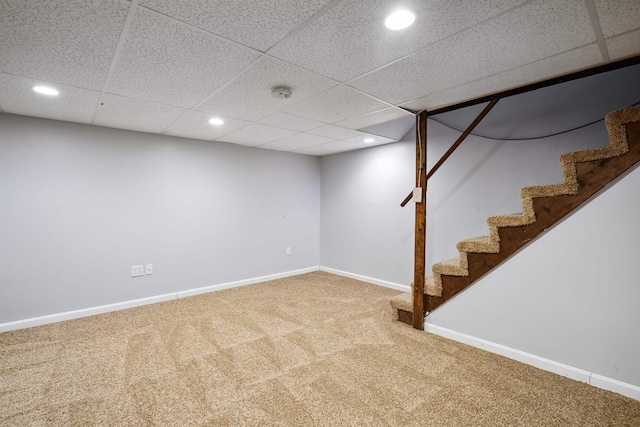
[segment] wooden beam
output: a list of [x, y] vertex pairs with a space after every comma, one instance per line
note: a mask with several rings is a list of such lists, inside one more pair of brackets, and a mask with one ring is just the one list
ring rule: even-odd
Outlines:
[[640, 64], [640, 55], [613, 61], [607, 63], [596, 67], [589, 68], [548, 79], [532, 83], [522, 86], [498, 92], [460, 103], [438, 108], [428, 111], [427, 115], [432, 116], [483, 103], [490, 101], [494, 97], [504, 98], [536, 90], [542, 88], [575, 80], [606, 72], [612, 71], [626, 67]]
[[400, 206], [403, 207], [413, 198], [413, 191], [409, 193], [405, 199], [401, 202]]
[[426, 241], [426, 159], [427, 152], [426, 150], [427, 136], [426, 130], [427, 116], [426, 112], [422, 112], [417, 116], [416, 129], [416, 180], [417, 186], [421, 188], [422, 196], [421, 202], [415, 202], [415, 225], [414, 268], [414, 284], [412, 292], [413, 306], [412, 324], [415, 329], [424, 330], [424, 299], [425, 267], [426, 259], [425, 255]]
[[476, 118], [467, 128], [456, 141], [449, 149], [433, 167], [429, 172], [426, 177], [427, 180], [434, 174], [466, 138], [495, 105], [499, 100], [501, 98], [495, 97], [490, 102]]
[[[425, 180], [427, 181], [442, 165], [466, 138], [495, 105], [500, 98], [493, 98], [490, 102], [478, 116], [461, 135], [456, 141], [427, 174]], [[413, 198], [413, 191], [407, 195], [407, 196], [401, 203], [401, 207], [403, 207]], [[425, 138], [426, 140], [426, 133]]]

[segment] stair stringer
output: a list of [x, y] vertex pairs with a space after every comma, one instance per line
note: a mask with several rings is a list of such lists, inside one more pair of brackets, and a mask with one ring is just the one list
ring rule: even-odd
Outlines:
[[[605, 169], [608, 160], [618, 158], [630, 154], [630, 142], [627, 137], [627, 124], [637, 123], [640, 131], [640, 105], [626, 109], [615, 111], [606, 116], [605, 121], [610, 139], [609, 146], [566, 153], [559, 158], [562, 169], [563, 183], [526, 187], [521, 190], [522, 213], [508, 215], [492, 216], [487, 219], [488, 235], [464, 240], [457, 243], [459, 257], [432, 264], [433, 275], [426, 278], [424, 308], [429, 312], [441, 305], [495, 267], [550, 226], [572, 211], [598, 191], [640, 160], [640, 135], [633, 139], [634, 147], [630, 161], [625, 162], [619, 173], [615, 173], [595, 191], [581, 179], [579, 164], [595, 164]], [[579, 200], [582, 191], [584, 198], [578, 203], [569, 203], [564, 212], [553, 212], [555, 220], [541, 227], [536, 223], [541, 212], [536, 207], [540, 200], [555, 200], [559, 198], [575, 196]], [[411, 292], [393, 297], [390, 302], [396, 318], [410, 324], [412, 307]], [[510, 240], [506, 246], [502, 241], [505, 235], [509, 235], [509, 230], [519, 230], [517, 241]], [[470, 272], [470, 257], [474, 268]]]

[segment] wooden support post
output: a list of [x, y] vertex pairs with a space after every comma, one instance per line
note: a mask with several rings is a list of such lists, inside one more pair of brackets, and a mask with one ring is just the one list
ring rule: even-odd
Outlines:
[[417, 116], [416, 127], [416, 185], [422, 189], [422, 196], [421, 201], [415, 204], [415, 225], [414, 268], [414, 282], [412, 300], [413, 298], [413, 315], [412, 322], [415, 329], [424, 330], [424, 299], [425, 267], [426, 259], [425, 255], [426, 241], [426, 187], [427, 183], [426, 174], [426, 129], [427, 113], [424, 111]]

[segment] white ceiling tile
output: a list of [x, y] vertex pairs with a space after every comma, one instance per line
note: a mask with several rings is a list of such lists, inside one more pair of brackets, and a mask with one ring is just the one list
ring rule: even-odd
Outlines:
[[[384, 17], [400, 3], [383, 0], [142, 0], [131, 3], [126, 0], [0, 0], [0, 108], [12, 113], [88, 123], [95, 110], [94, 123], [114, 127], [250, 145], [270, 145], [277, 150], [320, 142], [306, 139], [316, 137], [342, 141], [359, 135], [355, 130], [391, 138], [402, 133], [399, 127], [388, 131], [390, 121], [402, 119], [402, 130], [415, 120], [411, 113], [390, 106], [399, 104], [412, 110], [431, 109], [602, 64], [584, 0], [400, 0], [402, 5], [417, 12], [416, 24], [404, 31], [392, 32], [383, 27]], [[611, 59], [640, 55], [640, 3], [636, 0], [593, 0]], [[29, 90], [36, 81], [56, 83], [63, 94], [56, 98], [43, 98]], [[269, 91], [278, 84], [293, 87], [293, 98], [283, 101], [272, 98]], [[214, 128], [206, 122], [211, 114], [227, 118], [224, 128]], [[113, 73], [102, 106], [97, 106], [110, 69]], [[282, 43], [261, 54], [278, 40]], [[298, 131], [307, 134], [291, 139]]]
[[410, 130], [416, 125], [416, 121], [415, 116], [411, 115], [412, 116], [407, 116], [370, 126], [360, 129], [363, 132], [386, 137], [397, 141], [405, 137]]
[[565, 53], [530, 64], [497, 74], [466, 84], [431, 94], [425, 97], [401, 105], [404, 107], [416, 111], [432, 109], [476, 98], [484, 95], [501, 91], [528, 84], [528, 83], [542, 80], [594, 65], [599, 63], [602, 59], [599, 49], [595, 43], [588, 46]]
[[328, 123], [333, 123], [357, 116], [384, 109], [388, 107], [386, 104], [346, 86], [342, 85], [331, 89], [314, 97], [299, 103], [287, 109], [286, 112], [297, 115]]
[[7, 73], [90, 89], [102, 90], [129, 7], [129, 1], [111, 0], [59, 0], [37, 1], [17, 0], [0, 2], [0, 72]]
[[356, 117], [335, 123], [336, 125], [352, 129], [359, 129], [396, 119], [409, 116], [413, 116], [413, 114], [407, 111], [397, 108], [390, 107], [376, 112]]
[[319, 136], [302, 133], [298, 133], [298, 134], [263, 145], [260, 148], [283, 151], [294, 151], [335, 141], [334, 140]]
[[113, 93], [173, 106], [191, 108], [259, 57], [259, 53], [146, 9], [139, 8], [122, 51], [108, 91]]
[[292, 130], [302, 132], [322, 126], [323, 123], [302, 117], [280, 112], [279, 112], [259, 121], [260, 123]]
[[265, 51], [311, 17], [315, 13], [327, 4], [330, 0], [269, 0], [265, 1], [253, 0], [232, 1], [224, 0], [141, 0], [142, 5], [200, 28], [258, 50]]
[[225, 124], [218, 126], [212, 125], [207, 121], [214, 116], [208, 114], [194, 111], [190, 111], [185, 115], [169, 126], [164, 133], [176, 136], [205, 140], [215, 140], [242, 128], [250, 124], [249, 122], [225, 117], [215, 116], [224, 120]]
[[337, 141], [312, 147], [303, 149], [296, 151], [296, 153], [319, 156], [328, 155], [343, 152], [350, 151], [362, 148], [361, 146], [349, 142], [343, 141]]
[[536, 0], [428, 47], [415, 54], [356, 80], [350, 84], [363, 91], [393, 104], [397, 104], [482, 78], [586, 45], [596, 40], [585, 5], [582, 1], [570, 0]]
[[356, 137], [362, 135], [362, 133], [354, 130], [333, 125], [327, 125], [311, 130], [306, 133], [308, 133], [334, 139], [339, 140]]
[[97, 113], [94, 123], [98, 125], [144, 132], [158, 133], [180, 116], [187, 111], [179, 108], [108, 94], [104, 94], [101, 104], [97, 108]]
[[[343, 141], [355, 144], [361, 147], [368, 147], [386, 144], [393, 142], [397, 142], [395, 140], [377, 135], [364, 134], [358, 137], [350, 138]], [[373, 142], [365, 142], [365, 139], [373, 139]]]
[[[0, 73], [0, 107], [8, 113], [74, 122], [88, 123], [92, 120], [93, 111], [99, 99], [100, 92], [57, 84], [53, 84], [33, 79], [9, 75]], [[60, 92], [58, 96], [47, 96], [36, 93], [31, 88], [37, 85], [45, 85], [55, 88]]]
[[629, 33], [624, 34], [607, 39], [605, 43], [611, 59], [616, 59], [638, 54], [640, 53], [640, 31], [634, 31]]
[[402, 6], [415, 12], [416, 22], [410, 27], [401, 31], [390, 31], [383, 25], [387, 15], [398, 7], [398, 3], [381, 0], [344, 0], [306, 28], [274, 47], [269, 53], [286, 60], [343, 82], [356, 77], [403, 56], [487, 19], [524, 2], [526, 0], [474, 0], [472, 7], [465, 1], [435, 0], [429, 1], [419, 0], [403, 0]]
[[250, 125], [219, 138], [220, 141], [250, 146], [256, 146], [264, 144], [296, 134], [295, 131], [254, 123]]
[[[257, 121], [319, 93], [324, 91], [336, 85], [334, 81], [274, 58], [266, 57], [261, 58], [232, 82], [215, 94], [202, 105], [196, 108], [200, 111], [214, 113], [246, 120]], [[292, 96], [288, 99], [276, 99], [271, 94], [272, 88], [276, 86], [286, 86], [292, 89]]]
[[640, 1], [636, 0], [594, 0], [598, 17], [603, 34], [605, 38], [620, 34], [629, 31], [640, 28]]

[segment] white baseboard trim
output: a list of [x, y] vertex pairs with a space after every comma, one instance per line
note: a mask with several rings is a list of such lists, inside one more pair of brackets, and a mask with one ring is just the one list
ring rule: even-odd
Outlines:
[[20, 329], [32, 327], [94, 315], [109, 312], [140, 306], [171, 300], [178, 298], [175, 292], [167, 294], [105, 305], [76, 310], [37, 317], [4, 323], [0, 324], [0, 333]]
[[322, 271], [342, 276], [351, 278], [369, 283], [375, 284], [381, 286], [399, 290], [405, 292], [411, 292], [411, 286], [399, 284], [378, 279], [370, 277], [348, 272], [343, 271], [327, 267], [321, 266], [320, 265], [319, 270]]
[[3, 323], [0, 324], [0, 333], [5, 332], [69, 320], [109, 312], [177, 299], [215, 291], [248, 285], [286, 277], [299, 275], [319, 270], [318, 266], [253, 278], [184, 291], [179, 291], [161, 295], [82, 309], [37, 317]]
[[626, 383], [613, 379], [596, 374], [592, 372], [590, 379], [590, 384], [593, 386], [610, 391], [635, 399], [640, 401], [640, 387]]
[[310, 267], [286, 272], [236, 281], [189, 290], [177, 292], [178, 298], [182, 298], [216, 291], [259, 283], [286, 277], [299, 275], [319, 270], [318, 265], [313, 267]]
[[425, 323], [425, 331], [456, 341], [519, 361], [526, 364], [579, 381], [589, 384], [595, 387], [615, 392], [640, 401], [640, 387], [606, 377], [568, 365], [519, 350], [485, 340], [429, 323]]

